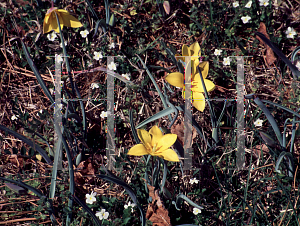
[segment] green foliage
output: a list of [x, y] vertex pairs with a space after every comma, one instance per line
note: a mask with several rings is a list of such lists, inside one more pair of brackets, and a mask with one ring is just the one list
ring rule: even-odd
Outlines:
[[[58, 1], [53, 6], [66, 9], [84, 25], [80, 29], [64, 27], [61, 33], [66, 43], [64, 50], [68, 56], [68, 74], [62, 74], [62, 136], [53, 137], [55, 127], [53, 122], [54, 100], [55, 54], [63, 54], [59, 36], [52, 41], [42, 31], [44, 16], [51, 6], [49, 2], [22, 2], [0, 3], [1, 24], [0, 37], [3, 42], [0, 55], [1, 69], [0, 82], [1, 108], [3, 112], [0, 125], [1, 173], [2, 180], [14, 180], [15, 186], [1, 184], [0, 195], [3, 211], [7, 211], [0, 219], [4, 222], [24, 217], [37, 219], [26, 224], [37, 225], [58, 222], [63, 225], [142, 225], [156, 224], [145, 218], [146, 210], [153, 204], [154, 211], [158, 209], [157, 203], [162, 202], [172, 225], [189, 224], [200, 225], [253, 225], [287, 224], [299, 225], [297, 212], [299, 192], [298, 162], [299, 136], [299, 118], [300, 88], [296, 80], [299, 75], [296, 64], [299, 59], [299, 48], [290, 53], [299, 43], [298, 39], [287, 38], [287, 27], [295, 27], [299, 22], [293, 7], [289, 8], [283, 3], [278, 7], [274, 5], [260, 6], [260, 1], [253, 1], [250, 8], [244, 7], [249, 1], [239, 1], [239, 6], [234, 9], [232, 1], [169, 1], [171, 8], [170, 15], [164, 8], [164, 1], [159, 0], [107, 1], [78, 2]], [[166, 74], [177, 70], [184, 74], [184, 65], [174, 57], [176, 53], [181, 53], [182, 44], [190, 45], [197, 40], [201, 47], [201, 61], [209, 61], [209, 78], [218, 86], [212, 94], [205, 93], [207, 107], [203, 113], [192, 109], [192, 123], [197, 135], [192, 146], [192, 169], [183, 172], [182, 164], [168, 163], [160, 159], [144, 156], [139, 159], [127, 156], [128, 150], [136, 143], [140, 142], [136, 129], [158, 124], [167, 134], [172, 129], [180, 134], [186, 111], [181, 93], [163, 80]], [[237, 127], [236, 78], [237, 63], [234, 56], [244, 56], [245, 81], [246, 93], [256, 93], [245, 97], [245, 140], [243, 148], [245, 152], [245, 168], [240, 171], [236, 170], [238, 155]], [[115, 75], [114, 88], [115, 113], [114, 117], [116, 153], [113, 171], [100, 171], [108, 162], [105, 158], [108, 120], [100, 117], [101, 112], [107, 110], [107, 76]], [[255, 38], [257, 34], [279, 57], [272, 65], [265, 65], [263, 61], [261, 43]], [[106, 74], [107, 56], [113, 56], [117, 67], [115, 73]], [[100, 190], [93, 205], [86, 203], [86, 194]], [[265, 24], [269, 39], [256, 32], [261, 22]], [[102, 221], [94, 214], [104, 208], [110, 216]], [[160, 198], [153, 203], [149, 186], [154, 186]], [[60, 160], [56, 152], [57, 138], [62, 142], [62, 155]], [[178, 141], [174, 146], [179, 153], [185, 145]], [[230, 65], [224, 67], [223, 59], [232, 56]], [[129, 201], [137, 203], [136, 207], [124, 209]], [[103, 59], [96, 60], [94, 56], [95, 51], [102, 53]], [[258, 119], [263, 119], [262, 129], [253, 123]], [[249, 23], [243, 23], [241, 16], [251, 16]], [[193, 214], [194, 206], [203, 210], [197, 215]], [[84, 30], [90, 31], [85, 39], [79, 33]], [[121, 75], [130, 73], [130, 83]], [[217, 49], [223, 51], [217, 57], [213, 51]], [[191, 178], [199, 179], [198, 183], [191, 184]], [[21, 187], [29, 193], [17, 192]], [[293, 6], [298, 2], [290, 0], [289, 5]], [[91, 89], [93, 82], [100, 88]], [[65, 72], [65, 62], [61, 71]], [[33, 197], [40, 198], [32, 201]]]

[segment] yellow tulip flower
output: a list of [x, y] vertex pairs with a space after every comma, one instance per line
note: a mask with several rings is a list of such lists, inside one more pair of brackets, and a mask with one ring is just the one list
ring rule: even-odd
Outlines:
[[44, 34], [49, 32], [53, 30], [58, 33], [59, 33], [59, 30], [57, 20], [55, 14], [56, 13], [59, 19], [61, 30], [63, 29], [63, 26], [71, 27], [76, 28], [83, 26], [78, 19], [77, 19], [73, 16], [67, 11], [62, 9], [57, 9], [56, 7], [52, 7], [47, 11], [43, 24], [43, 32]]
[[195, 63], [192, 65], [194, 70], [196, 71], [196, 67], [199, 63], [199, 58], [201, 55], [201, 51], [200, 46], [198, 42], [194, 42], [189, 48], [187, 45], [183, 45], [182, 48], [182, 57], [177, 57], [178, 61], [180, 59], [185, 62], [185, 60], [184, 56], [191, 56], [191, 60]]
[[[197, 71], [195, 66], [193, 66], [192, 69], [191, 80], [192, 86], [191, 91], [192, 89], [192, 96], [193, 104], [197, 110], [203, 112], [205, 107], [205, 98], [203, 94], [204, 91], [201, 80], [200, 75]], [[173, 72], [175, 73], [169, 73], [165, 78], [168, 83], [174, 86], [178, 87], [183, 88], [183, 97], [185, 97], [184, 92], [185, 94], [185, 89], [184, 76], [182, 73], [178, 72]], [[201, 71], [204, 80], [205, 86], [208, 92], [214, 90], [215, 86], [213, 82], [205, 78], [208, 76], [209, 64], [206, 60], [205, 62], [199, 63], [199, 67]], [[188, 62], [187, 67], [190, 67], [191, 63], [195, 65], [195, 61], [191, 60], [193, 61]]]
[[173, 150], [168, 147], [172, 146], [175, 142], [178, 136], [175, 134], [165, 134], [164, 136], [158, 126], [154, 125], [148, 133], [147, 131], [142, 129], [138, 129], [138, 136], [139, 138], [142, 142], [142, 144], [138, 144], [133, 147], [129, 150], [128, 155], [140, 156], [144, 155], [148, 155], [157, 156], [169, 161], [178, 162], [179, 162], [179, 159], [177, 153]]
[[[193, 104], [196, 109], [203, 112], [205, 107], [205, 99], [203, 93], [204, 91], [199, 73], [197, 73], [197, 66], [199, 65], [204, 81], [206, 88], [208, 92], [214, 90], [215, 86], [212, 81], [206, 79], [208, 74], [209, 66], [209, 62], [204, 62], [200, 63], [199, 58], [201, 55], [201, 51], [199, 43], [195, 41], [189, 48], [186, 44], [182, 46], [182, 56], [176, 58], [185, 61], [185, 56], [191, 56], [191, 61], [187, 63], [187, 68], [192, 66], [191, 77], [192, 89], [191, 87], [192, 93]], [[165, 79], [170, 84], [177, 87], [183, 88], [183, 98], [185, 95], [185, 87], [184, 74], [179, 72], [175, 72], [167, 75]]]

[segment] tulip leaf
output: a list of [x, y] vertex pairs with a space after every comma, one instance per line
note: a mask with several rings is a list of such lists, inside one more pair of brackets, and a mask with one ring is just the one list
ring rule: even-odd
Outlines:
[[142, 225], [144, 226], [146, 225], [146, 221], [145, 214], [142, 208], [138, 202], [137, 198], [132, 188], [126, 183], [112, 173], [108, 170], [104, 168], [105, 170], [109, 175], [110, 176], [102, 175], [96, 175], [100, 178], [114, 183], [122, 186], [126, 191], [129, 195], [133, 201], [137, 206], [140, 212], [141, 216]]
[[21, 195], [23, 195], [27, 194], [27, 190], [26, 190], [22, 187], [15, 185], [11, 183], [5, 183], [6, 186], [13, 191]]
[[34, 149], [39, 152], [39, 153], [45, 160], [48, 164], [51, 164], [52, 161], [51, 160], [48, 156], [47, 154], [41, 147], [30, 140], [16, 132], [9, 129], [4, 126], [0, 125], [0, 130], [1, 130], [8, 133], [9, 134], [21, 140], [25, 143], [32, 147]]
[[48, 206], [47, 210], [48, 210], [50, 216], [51, 222], [52, 220], [53, 225], [57, 225], [57, 222], [54, 215], [54, 209], [52, 204], [52, 200], [48, 199], [47, 198], [47, 197], [43, 195], [43, 193], [39, 190], [31, 186], [26, 184], [21, 181], [17, 181], [10, 179], [2, 177], [0, 177], [0, 180], [7, 181], [11, 183], [17, 184], [19, 186], [31, 191], [41, 199], [45, 200], [46, 206]]
[[282, 161], [284, 157], [288, 157], [291, 164], [290, 163], [289, 170], [289, 176], [292, 177], [293, 177], [293, 175], [295, 171], [295, 166], [293, 156], [291, 153], [283, 151], [279, 156], [277, 162], [276, 160], [275, 171], [280, 174], [281, 174], [281, 171], [279, 169], [280, 164]]
[[85, 209], [85, 210], [93, 219], [96, 225], [101, 226], [101, 222], [99, 220], [95, 215], [91, 209], [83, 202], [80, 199], [74, 195], [75, 196], [72, 196], [75, 202], [76, 202]]
[[183, 224], [179, 225], [174, 225], [177, 226], [197, 226], [199, 225], [189, 224]]
[[294, 61], [299, 59], [300, 58], [299, 55], [297, 55], [300, 50], [300, 46], [299, 46], [292, 52], [291, 57], [292, 62], [294, 62]]
[[284, 110], [288, 112], [289, 112], [295, 116], [299, 117], [300, 119], [300, 114], [299, 114], [296, 112], [281, 105], [267, 100], [261, 100], [261, 102], [269, 104], [275, 106]]
[[261, 38], [276, 54], [280, 57], [291, 70], [294, 76], [300, 77], [300, 72], [295, 65], [293, 65], [291, 61], [273, 44], [265, 35], [259, 32], [254, 33]]
[[191, 205], [199, 209], [204, 209], [203, 207], [198, 205], [192, 201], [184, 195], [182, 194], [180, 194], [176, 196], [176, 202], [173, 201], [172, 204], [174, 204], [177, 210], [181, 210], [177, 207], [177, 204], [179, 200], [183, 200], [187, 202]]
[[136, 142], [137, 143], [141, 142], [140, 141], [137, 134], [135, 126], [133, 120], [132, 109], [130, 109], [129, 112], [129, 116], [131, 128], [133, 135], [134, 138]]
[[268, 146], [273, 147], [273, 148], [277, 146], [277, 145], [274, 139], [273, 140], [271, 136], [266, 133], [262, 131], [259, 131], [261, 137], [265, 142]]
[[22, 40], [20, 39], [19, 39], [22, 45], [23, 50], [25, 54], [25, 56], [29, 65], [34, 73], [38, 81], [46, 96], [47, 96], [51, 103], [52, 105], [54, 102], [54, 100], [50, 93], [41, 76], [39, 72], [30, 55], [26, 46]]
[[174, 109], [171, 107], [169, 107], [165, 109], [148, 118], [142, 122], [137, 126], [136, 125], [136, 129], [138, 129], [151, 122], [161, 118], [168, 115], [172, 113], [174, 113]]
[[254, 101], [260, 108], [264, 113], [265, 114], [273, 129], [281, 146], [283, 146], [283, 141], [280, 131], [276, 122], [274, 118], [270, 112], [267, 108], [258, 97], [254, 99]]
[[110, 26], [114, 26], [116, 21], [114, 14], [112, 14], [110, 18], [109, 23]]

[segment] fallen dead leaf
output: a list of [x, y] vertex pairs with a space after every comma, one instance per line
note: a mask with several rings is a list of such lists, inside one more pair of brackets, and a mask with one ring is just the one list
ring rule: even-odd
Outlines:
[[[183, 146], [184, 144], [184, 123], [182, 120], [181, 123], [174, 125], [171, 127], [171, 133], [176, 134], [179, 141]], [[193, 126], [192, 131], [192, 141], [197, 135], [196, 130]]]
[[260, 157], [261, 155], [261, 150], [262, 150], [264, 154], [268, 153], [269, 151], [268, 147], [266, 146], [268, 145], [262, 144], [261, 145], [257, 145], [254, 147], [253, 148], [253, 152], [256, 157]]
[[149, 195], [152, 199], [152, 203], [149, 203], [146, 215], [146, 218], [153, 222], [153, 226], [171, 226], [170, 219], [168, 212], [165, 208], [159, 196], [158, 191], [159, 190], [154, 190], [154, 187], [150, 185], [147, 184], [147, 186], [149, 190]]
[[[261, 42], [260, 43], [265, 45], [266, 49], [266, 60], [268, 65], [270, 65], [275, 62], [276, 58], [274, 55], [274, 54], [271, 48], [267, 45], [257, 36], [256, 35], [257, 39]], [[267, 33], [265, 24], [262, 22], [261, 21], [259, 28], [258, 27], [258, 32], [262, 33], [263, 34], [269, 39], [270, 39], [268, 33]]]

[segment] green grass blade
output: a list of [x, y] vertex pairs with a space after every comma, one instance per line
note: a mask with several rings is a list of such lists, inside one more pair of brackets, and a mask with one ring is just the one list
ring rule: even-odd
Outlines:
[[[82, 123], [82, 128], [83, 138], [86, 143], [87, 135], [87, 122], [86, 118], [85, 109], [82, 99], [82, 98], [76, 83], [74, 83], [74, 87], [77, 95], [78, 96], [81, 109], [82, 117], [83, 118]], [[82, 151], [84, 157], [84, 155], [85, 147], [83, 146], [82, 145]]]
[[92, 5], [89, 0], [85, 0], [85, 2], [86, 2], [88, 6], [90, 11], [91, 11], [93, 16], [96, 21], [99, 21], [99, 19]]

